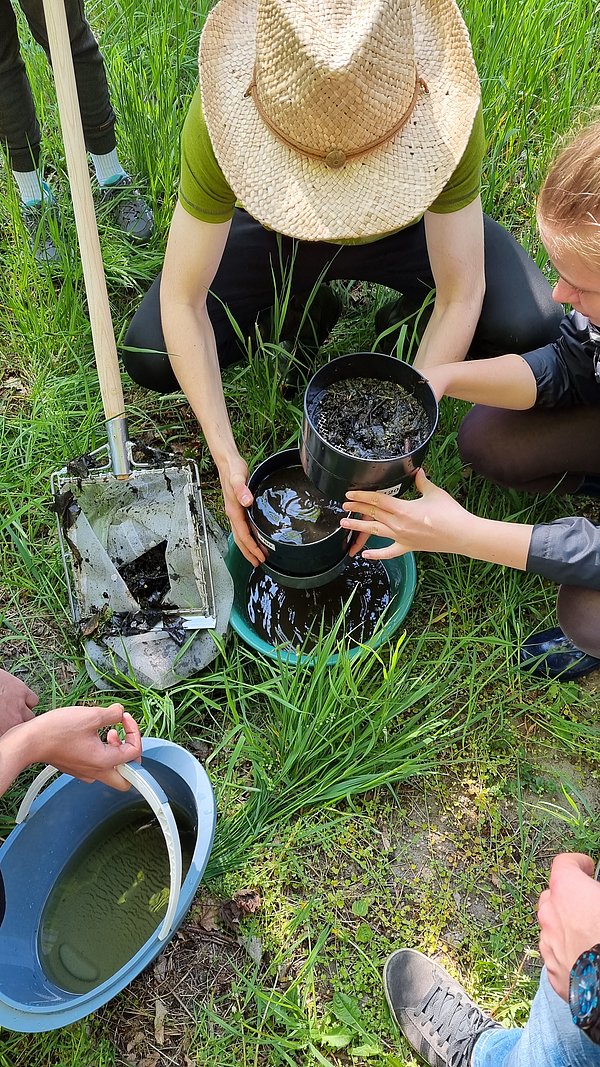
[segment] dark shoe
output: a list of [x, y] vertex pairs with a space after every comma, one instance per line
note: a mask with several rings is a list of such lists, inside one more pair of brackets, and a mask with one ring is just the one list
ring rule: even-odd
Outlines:
[[[376, 312], [374, 322], [376, 337], [375, 346], [376, 350], [382, 352], [393, 353], [402, 326], [420, 312], [422, 308], [422, 303], [416, 302], [414, 297], [400, 296], [388, 301]], [[417, 333], [420, 339], [424, 331], [433, 309], [433, 302], [423, 310], [419, 318]], [[425, 292], [422, 300], [426, 299]], [[413, 323], [410, 328], [412, 334]]]
[[282, 387], [285, 395], [293, 395], [305, 387], [308, 380], [314, 372], [316, 358], [321, 347], [325, 342], [339, 319], [342, 311], [342, 300], [329, 284], [324, 283], [318, 287], [307, 309], [307, 300], [293, 297], [282, 329], [282, 344], [291, 352], [288, 366]]
[[600, 476], [586, 476], [579, 488], [571, 495], [584, 496], [592, 498], [600, 498]]
[[500, 1026], [479, 1009], [462, 988], [446, 971], [443, 967], [419, 952], [411, 949], [402, 949], [393, 953], [386, 962], [383, 975], [385, 995], [393, 1018], [413, 1049], [432, 1067], [470, 1067], [473, 1048], [479, 1037], [489, 1029], [496, 1029]]
[[60, 213], [55, 201], [51, 196], [47, 199], [39, 202], [29, 203], [21, 203], [20, 208], [21, 216], [29, 237], [30, 245], [36, 262], [41, 265], [55, 265], [60, 262], [60, 256], [52, 232], [57, 233], [60, 222]]
[[557, 678], [564, 682], [583, 676], [600, 667], [600, 659], [587, 654], [575, 646], [559, 627], [535, 633], [525, 640], [520, 649], [520, 666], [529, 673], [546, 678]]
[[[303, 322], [297, 333], [297, 342], [303, 351], [316, 354], [326, 340], [339, 319], [342, 311], [342, 300], [329, 284], [324, 283], [318, 287], [309, 305]], [[307, 302], [305, 299], [302, 311], [303, 313]]]
[[100, 200], [106, 207], [114, 225], [128, 236], [141, 243], [147, 242], [152, 234], [154, 226], [154, 220], [152, 211], [138, 190], [134, 187], [132, 178], [128, 175], [124, 174], [114, 183], [100, 187]]

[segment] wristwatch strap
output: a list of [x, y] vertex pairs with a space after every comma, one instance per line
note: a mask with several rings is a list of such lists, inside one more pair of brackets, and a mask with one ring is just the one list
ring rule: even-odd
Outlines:
[[591, 1041], [596, 1045], [600, 1045], [600, 1018], [593, 1025], [589, 1027], [581, 1027], [582, 1030]]

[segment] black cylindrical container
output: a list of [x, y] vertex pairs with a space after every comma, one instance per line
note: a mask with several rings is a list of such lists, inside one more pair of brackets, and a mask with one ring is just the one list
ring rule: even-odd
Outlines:
[[[300, 453], [303, 468], [308, 477], [324, 496], [333, 501], [343, 501], [348, 490], [383, 491], [391, 495], [400, 495], [408, 489], [425, 456], [438, 422], [438, 404], [434, 393], [426, 379], [409, 364], [389, 355], [368, 352], [351, 354], [337, 358], [324, 366], [310, 379], [305, 393], [303, 429]], [[429, 435], [413, 450], [388, 459], [370, 459], [349, 455], [330, 443], [318, 432], [312, 418], [312, 413], [316, 398], [328, 386], [335, 382], [353, 378], [374, 378], [398, 383], [418, 401], [424, 409], [429, 421]]]
[[[268, 487], [270, 477], [277, 476], [279, 484], [286, 469], [296, 468], [303, 476], [299, 449], [288, 449], [273, 455], [259, 465], [251, 475], [248, 484], [255, 500], [248, 511], [248, 518], [254, 537], [267, 550], [268, 560], [264, 567], [280, 584], [308, 588], [324, 584], [336, 577], [344, 565], [353, 533], [334, 524], [336, 517], [332, 519], [331, 532], [320, 538], [302, 543], [291, 543], [268, 534], [261, 528], [262, 516], [255, 502], [261, 491], [261, 487]], [[311, 485], [311, 497], [318, 505], [322, 495]], [[322, 502], [324, 507], [331, 507], [330, 501], [323, 497]], [[344, 517], [344, 512], [335, 504], [340, 519]]]

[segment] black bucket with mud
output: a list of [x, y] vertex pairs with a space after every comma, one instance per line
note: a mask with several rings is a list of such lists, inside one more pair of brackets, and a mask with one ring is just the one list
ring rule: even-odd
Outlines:
[[349, 489], [379, 491], [400, 495], [408, 489], [427, 452], [438, 422], [438, 404], [434, 393], [426, 379], [410, 365], [394, 357], [378, 353], [353, 353], [334, 360], [320, 369], [309, 382], [305, 395], [302, 441], [300, 452], [302, 465], [307, 476], [320, 492], [333, 501], [343, 501]]

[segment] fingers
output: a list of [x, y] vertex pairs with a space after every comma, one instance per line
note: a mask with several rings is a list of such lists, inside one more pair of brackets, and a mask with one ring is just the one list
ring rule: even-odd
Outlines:
[[39, 696], [32, 690], [27, 686], [25, 688], [25, 695], [24, 699], [27, 706], [31, 712], [39, 703]]
[[141, 759], [142, 751], [142, 741], [140, 731], [138, 725], [129, 713], [125, 712], [123, 716], [123, 724], [125, 731], [125, 740], [120, 746], [118, 755], [118, 759], [115, 765], [122, 763]]
[[367, 492], [355, 490], [351, 490], [346, 495], [346, 501], [342, 506], [345, 511], [350, 512], [356, 512], [373, 517], [374, 512], [394, 513], [398, 507], [398, 500], [384, 493], [378, 492]]
[[241, 506], [242, 502], [240, 498], [242, 497], [252, 504], [253, 498], [246, 486], [243, 477], [239, 474], [239, 482], [234, 489], [237, 498], [226, 497], [226, 512], [230, 522], [235, 543], [243, 555], [254, 567], [265, 561], [266, 553], [253, 537], [246, 516], [246, 505]]
[[121, 774], [116, 769], [111, 769], [97, 776], [97, 780], [119, 791], [128, 791], [131, 787], [131, 783], [125, 780]]
[[240, 522], [232, 523], [232, 530], [235, 542], [242, 554], [254, 568], [266, 560], [266, 553], [261, 549], [252, 537], [247, 522]]
[[399, 557], [412, 550], [396, 541], [391, 544], [380, 549], [365, 549], [362, 554], [362, 558], [372, 560], [384, 560]]
[[246, 508], [250, 506], [253, 502], [253, 497], [246, 484], [244, 476], [241, 474], [233, 474], [230, 479], [230, 483], [239, 504]]
[[551, 879], [564, 872], [572, 871], [575, 868], [581, 871], [592, 878], [594, 874], [594, 863], [590, 856], [580, 853], [565, 853], [557, 855], [553, 861], [551, 875]]
[[99, 729], [112, 726], [118, 722], [122, 722], [125, 714], [123, 705], [119, 703], [114, 703], [105, 708], [99, 707], [89, 708], [80, 708], [79, 711], [87, 712], [96, 719], [96, 727]]
[[358, 535], [351, 543], [349, 551], [349, 557], [352, 558], [361, 552], [369, 537], [369, 535], [366, 531]]
[[433, 483], [428, 479], [423, 468], [421, 467], [416, 471], [415, 482], [415, 487], [421, 495], [425, 495], [428, 489], [432, 487]]
[[346, 529], [354, 530], [358, 532], [364, 544], [370, 535], [387, 536], [392, 536], [388, 528], [371, 516], [371, 519], [362, 519], [351, 517], [340, 520], [340, 526]]
[[119, 734], [116, 729], [110, 729], [106, 737], [106, 743], [111, 746], [120, 748], [121, 744], [121, 739]]

